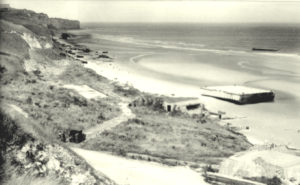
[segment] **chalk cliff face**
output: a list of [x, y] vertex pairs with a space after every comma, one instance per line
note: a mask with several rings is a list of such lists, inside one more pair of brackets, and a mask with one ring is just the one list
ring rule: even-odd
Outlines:
[[73, 20], [69, 20], [57, 18], [50, 18], [48, 23], [49, 27], [53, 26], [54, 28], [61, 29], [78, 29], [80, 28], [80, 24], [79, 21]]
[[52, 36], [57, 32], [64, 29], [79, 29], [80, 25], [79, 21], [62, 19], [58, 18], [50, 18], [45, 14], [41, 13], [37, 13], [33, 11], [29, 10], [24, 10], [9, 8], [0, 8], [0, 34], [1, 32], [0, 40], [1, 42], [0, 47], [0, 51], [12, 55], [17, 56], [23, 59], [25, 58], [29, 58], [29, 49], [43, 49], [52, 48], [53, 45]]

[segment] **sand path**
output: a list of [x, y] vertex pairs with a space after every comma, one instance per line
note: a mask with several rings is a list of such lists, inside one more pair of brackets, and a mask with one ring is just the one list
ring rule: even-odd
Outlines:
[[127, 120], [135, 117], [135, 116], [129, 108], [128, 105], [128, 100], [123, 99], [123, 101], [119, 103], [119, 107], [121, 110], [121, 114], [118, 116], [110, 120], [106, 121], [99, 125], [87, 129], [83, 131], [86, 135], [86, 140], [91, 139], [96, 137], [104, 131], [107, 130], [109, 130], [123, 122], [127, 121]]
[[194, 171], [187, 167], [171, 167], [164, 165], [152, 162], [133, 160], [111, 155], [103, 152], [99, 152], [86, 150], [77, 148], [72, 148], [72, 150], [85, 159], [91, 166], [100, 171], [112, 179], [117, 183], [121, 185], [181, 185], [185, 184], [192, 185], [208, 185], [204, 181], [202, 176], [198, 173]]
[[22, 109], [20, 107], [13, 104], [8, 105], [11, 107], [9, 108], [13, 108], [12, 109], [20, 114], [26, 118], [28, 118], [28, 114]]
[[[127, 120], [135, 117], [135, 116], [129, 108], [128, 105], [130, 101], [128, 99], [120, 97], [118, 95], [114, 95], [117, 96], [122, 100], [119, 104], [119, 108], [121, 109], [121, 114], [118, 116], [114, 118], [104, 122], [103, 123], [87, 129], [83, 131], [86, 135], [86, 140], [94, 138], [101, 133], [106, 130], [109, 130], [123, 122], [127, 121]], [[103, 98], [107, 97], [106, 95], [94, 89], [93, 89], [86, 85], [82, 85], [66, 84], [68, 85], [63, 85], [63, 87], [77, 91], [79, 94], [87, 99]]]
[[[99, 74], [119, 83], [129, 84], [142, 91], [157, 94], [161, 94], [170, 96], [191, 97], [199, 97], [209, 110], [214, 112], [221, 111], [226, 111], [226, 117], [237, 118], [228, 120], [232, 125], [242, 129], [241, 132], [246, 135], [252, 144], [264, 144], [273, 143], [287, 145], [294, 148], [300, 148], [299, 132], [300, 128], [298, 123], [300, 106], [299, 86], [297, 86], [299, 72], [296, 71], [300, 66], [297, 58], [278, 56], [280, 57], [249, 54], [245, 54], [232, 63], [228, 60], [226, 64], [226, 69], [222, 67], [223, 63], [217, 62], [213, 64], [203, 62], [198, 56], [188, 55], [179, 56], [172, 53], [174, 55], [149, 55], [149, 53], [144, 53], [144, 55], [138, 54], [122, 61], [116, 61], [112, 63], [106, 63], [98, 61], [91, 61], [85, 67], [95, 70]], [[208, 85], [232, 85], [237, 80], [242, 84], [253, 87], [273, 90], [276, 94], [275, 102], [269, 103], [265, 103], [253, 104], [242, 106], [212, 98], [201, 96], [200, 87], [202, 83]], [[191, 65], [182, 66], [182, 60]], [[215, 79], [215, 82], [211, 81], [203, 80], [202, 75], [204, 79]], [[290, 63], [287, 67], [282, 64]], [[250, 130], [245, 129], [247, 126]], [[252, 58], [259, 59], [257, 61]], [[222, 81], [227, 82], [223, 84]]]

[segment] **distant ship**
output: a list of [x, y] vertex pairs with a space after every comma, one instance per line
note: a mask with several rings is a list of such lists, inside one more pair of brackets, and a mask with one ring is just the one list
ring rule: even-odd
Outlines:
[[278, 51], [278, 49], [274, 49], [262, 48], [252, 48], [252, 51], [261, 51], [274, 52]]

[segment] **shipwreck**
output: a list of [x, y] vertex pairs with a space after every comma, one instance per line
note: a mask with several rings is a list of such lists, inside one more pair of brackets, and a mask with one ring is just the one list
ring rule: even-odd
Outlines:
[[275, 52], [280, 51], [278, 49], [266, 48], [252, 48], [252, 51], [256, 51], [267, 52]]

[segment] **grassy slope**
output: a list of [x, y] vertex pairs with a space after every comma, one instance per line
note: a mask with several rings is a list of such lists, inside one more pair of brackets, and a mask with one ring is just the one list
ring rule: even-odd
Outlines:
[[27, 69], [26, 73], [22, 63], [13, 63], [9, 60], [15, 61], [11, 57], [1, 56], [3, 62], [10, 65], [4, 65], [5, 69], [3, 80], [10, 77], [14, 79], [9, 83], [6, 81], [2, 83], [7, 84], [1, 88], [2, 92], [3, 100], [19, 106], [47, 130], [54, 133], [53, 137], [55, 137], [58, 130], [63, 129], [84, 129], [101, 123], [119, 114], [119, 110], [116, 105], [118, 100], [110, 97], [95, 101], [86, 100], [75, 91], [68, 89], [62, 87], [62, 84], [67, 84], [88, 85], [93, 88], [100, 91], [107, 91], [113, 87], [108, 84], [106, 79], [96, 75], [93, 71], [83, 68], [80, 64], [76, 64], [76, 61], [71, 62], [63, 58], [60, 58], [55, 51], [48, 49], [37, 49], [30, 52], [30, 58], [24, 62]]
[[104, 132], [97, 138], [90, 141], [82, 146], [85, 148], [95, 150], [106, 150], [115, 152], [124, 155], [127, 153], [133, 153], [144, 154], [161, 158], [161, 159], [168, 158], [179, 160], [195, 162], [219, 163], [220, 158], [227, 157], [239, 151], [244, 150], [251, 146], [247, 141], [245, 137], [239, 134], [231, 132], [225, 128], [220, 126], [216, 123], [210, 122], [203, 124], [199, 123], [194, 119], [186, 115], [180, 115], [170, 116], [163, 112], [154, 111], [146, 107], [139, 107], [134, 109], [134, 113], [137, 115], [137, 119], [131, 120], [114, 128], [113, 130]]
[[[13, 184], [25, 184], [29, 185], [48, 184], [54, 184], [59, 185], [66, 184], [70, 184], [70, 175], [78, 176], [80, 174], [84, 174], [89, 182], [84, 183], [89, 184], [94, 181], [97, 184], [102, 184], [106, 185], [110, 184], [114, 184], [113, 182], [100, 172], [95, 171], [91, 166], [85, 163], [83, 159], [67, 148], [60, 146], [55, 140], [51, 140], [51, 133], [46, 133], [35, 120], [29, 118], [24, 120], [24, 116], [12, 112], [7, 105], [1, 106], [0, 113], [0, 142], [0, 184], [8, 185]], [[36, 170], [40, 169], [37, 165], [42, 164], [38, 161], [43, 156], [47, 157], [43, 159], [59, 160], [59, 168], [51, 168], [47, 166], [47, 172], [41, 176], [36, 174]], [[37, 152], [30, 153], [30, 147], [31, 148], [36, 149], [36, 145], [45, 148], [41, 150], [45, 153]], [[24, 156], [28, 156], [25, 158], [20, 158], [20, 156]]]
[[[110, 84], [109, 81], [90, 70], [84, 68], [74, 61], [69, 61], [59, 56], [59, 52], [54, 49], [41, 49], [29, 50], [28, 45], [24, 44], [20, 37], [16, 35], [12, 37], [4, 34], [6, 40], [12, 44], [8, 45], [1, 45], [0, 50], [1, 63], [1, 101], [8, 103], [17, 105], [27, 112], [30, 118], [36, 125], [39, 129], [26, 130], [26, 132], [36, 131], [35, 137], [40, 140], [43, 139], [56, 140], [56, 131], [62, 128], [86, 128], [98, 124], [119, 114], [119, 110], [116, 106], [119, 100], [116, 96], [111, 96], [107, 98], [96, 101], [86, 100], [74, 91], [68, 89], [62, 88], [61, 84], [68, 84], [87, 85], [99, 91], [109, 94], [117, 93], [122, 96], [133, 98], [139, 95], [138, 91], [125, 90], [120, 87]], [[118, 126], [111, 131], [102, 133], [99, 138], [94, 139], [85, 144], [85, 148], [96, 150], [105, 150], [117, 152], [121, 150], [125, 153], [129, 152], [152, 155], [162, 158], [170, 158], [196, 162], [203, 161], [213, 163], [217, 162], [216, 157], [225, 157], [230, 155], [237, 151], [243, 150], [250, 146], [243, 136], [230, 132], [214, 123], [206, 124], [202, 125], [192, 118], [185, 116], [170, 116], [145, 107], [139, 107], [133, 111], [136, 113], [138, 120], [131, 120]], [[10, 49], [13, 45], [21, 43], [20, 47], [16, 47], [14, 51]], [[20, 30], [30, 29], [32, 27], [21, 27]], [[9, 23], [8, 25], [16, 30], [16, 26]]]
[[[1, 34], [0, 55], [0, 84], [1, 88], [0, 95], [1, 107], [6, 107], [0, 112], [1, 122], [0, 144], [1, 142], [0, 180], [6, 180], [6, 184], [16, 184], [20, 183], [37, 184], [59, 184], [58, 179], [54, 179], [50, 176], [43, 178], [38, 178], [29, 171], [22, 175], [13, 169], [22, 169], [23, 167], [13, 162], [13, 156], [20, 151], [24, 144], [33, 141], [40, 142], [47, 146], [56, 145], [57, 141], [56, 131], [61, 128], [86, 128], [100, 123], [117, 115], [119, 111], [116, 106], [117, 100], [110, 98], [94, 101], [90, 101], [85, 99], [76, 92], [68, 89], [62, 88], [61, 85], [67, 83], [92, 85], [96, 81], [102, 80], [94, 73], [85, 69], [74, 61], [71, 61], [61, 57], [55, 47], [52, 49], [31, 49], [27, 43], [21, 37], [22, 33], [27, 33], [32, 35], [42, 42], [46, 42], [44, 36], [51, 37], [48, 33], [47, 28], [42, 25], [35, 26], [33, 21], [31, 26], [24, 26], [16, 24], [20, 21], [23, 22], [24, 17], [21, 12], [20, 17], [16, 16], [12, 19], [13, 23], [8, 21], [1, 20], [0, 29]], [[61, 149], [65, 152], [51, 155], [62, 159], [61, 163], [75, 167], [75, 171], [85, 174], [91, 169], [83, 162], [79, 166], [73, 163], [76, 155], [66, 149]], [[20, 118], [17, 112], [6, 111], [10, 109], [9, 104], [17, 105], [28, 113], [29, 118], [24, 117]], [[103, 81], [96, 85], [90, 86], [98, 89], [107, 82]], [[105, 178], [97, 180], [103, 184], [112, 184]], [[66, 165], [65, 171], [69, 173], [73, 173], [74, 169], [69, 170]], [[40, 27], [44, 30], [41, 34], [39, 31]], [[65, 156], [68, 160], [63, 160]]]

